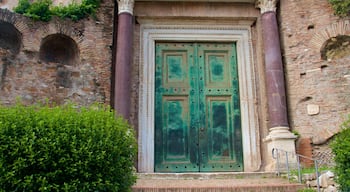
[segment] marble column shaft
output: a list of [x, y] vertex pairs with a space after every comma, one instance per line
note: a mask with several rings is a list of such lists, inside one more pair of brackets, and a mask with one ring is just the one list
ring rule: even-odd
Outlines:
[[115, 74], [115, 86], [114, 109], [121, 115], [126, 119], [129, 119], [131, 103], [131, 82], [130, 82], [132, 59], [133, 25], [133, 17], [130, 13], [126, 12], [121, 12], [118, 17], [118, 24], [117, 47], [116, 61]]
[[263, 13], [261, 17], [262, 21], [263, 34], [263, 38], [265, 54], [265, 65], [266, 81], [268, 101], [269, 121], [269, 128], [278, 127], [289, 127], [288, 120], [286, 100], [286, 95], [284, 75], [280, 44], [279, 34], [277, 20], [275, 11], [268, 11]]

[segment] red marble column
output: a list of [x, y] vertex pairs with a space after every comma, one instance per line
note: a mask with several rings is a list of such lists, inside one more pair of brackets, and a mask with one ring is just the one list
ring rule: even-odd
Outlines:
[[262, 22], [263, 34], [263, 39], [265, 55], [265, 65], [266, 81], [268, 101], [269, 123], [269, 128], [278, 127], [289, 127], [288, 121], [285, 84], [283, 66], [282, 60], [278, 27], [276, 16], [276, 13], [273, 11], [268, 11], [263, 13], [261, 17]]
[[[119, 8], [118, 22], [117, 47], [116, 59], [115, 74], [115, 85], [114, 89], [115, 93], [114, 100], [114, 109], [121, 115], [126, 119], [129, 119], [130, 114], [131, 100], [131, 83], [130, 81], [132, 61], [132, 57], [133, 27], [133, 20], [132, 11], [124, 11]], [[118, 3], [119, 7], [122, 7], [121, 4], [126, 3], [119, 0]]]
[[[276, 170], [276, 166], [280, 166], [272, 156], [272, 152], [277, 148], [289, 152], [288, 159], [291, 164], [296, 164], [297, 160], [295, 155], [295, 141], [296, 137], [290, 130], [288, 119], [286, 97], [286, 93], [284, 75], [282, 59], [278, 27], [276, 13], [276, 6], [279, 0], [256, 0], [257, 4], [261, 11], [261, 23], [262, 27], [265, 58], [265, 64], [266, 86], [268, 101], [269, 133], [264, 140], [267, 144], [267, 149], [265, 170], [269, 170], [271, 171]], [[279, 159], [281, 162], [286, 160], [286, 156]]]

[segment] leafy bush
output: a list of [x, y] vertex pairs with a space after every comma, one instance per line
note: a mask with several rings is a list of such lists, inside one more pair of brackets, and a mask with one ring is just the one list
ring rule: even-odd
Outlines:
[[25, 12], [29, 9], [30, 5], [30, 4], [29, 0], [19, 0], [18, 6], [14, 8], [14, 11], [17, 13], [22, 14], [27, 13]]
[[86, 17], [89, 15], [94, 15], [96, 10], [100, 4], [100, 0], [82, 0], [81, 5], [74, 2], [66, 6], [52, 6], [52, 0], [37, 0], [32, 3], [29, 2], [29, 0], [20, 0], [18, 6], [14, 8], [15, 13], [23, 14], [35, 20], [48, 21], [53, 17], [51, 16], [57, 16], [61, 18], [69, 18], [75, 21]]
[[329, 0], [329, 1], [332, 6], [334, 10], [336, 15], [342, 16], [346, 16], [349, 15], [350, 11], [350, 0]]
[[332, 150], [335, 156], [336, 167], [335, 168], [336, 178], [337, 182], [340, 186], [340, 190], [346, 192], [350, 191], [350, 115], [347, 120], [342, 124], [342, 130], [335, 138], [331, 145]]
[[35, 20], [49, 21], [51, 19], [52, 15], [51, 10], [50, 12], [50, 7], [52, 3], [52, 1], [50, 0], [39, 0], [32, 3], [29, 2], [29, 0], [20, 0], [18, 6], [14, 8], [15, 13], [19, 13], [29, 17]]
[[0, 191], [83, 191], [129, 191], [131, 185], [135, 182], [135, 178], [133, 165], [136, 154], [136, 143], [132, 129], [124, 119], [118, 118], [107, 108], [99, 106], [78, 109], [72, 105], [59, 107], [37, 106], [26, 107], [21, 105], [17, 105], [13, 107], [6, 107], [0, 106]]
[[37, 0], [39, 1], [34, 2], [31, 4], [30, 5], [24, 14], [24, 15], [34, 19], [34, 20], [38, 20], [47, 21], [51, 20], [52, 15], [50, 10], [50, 6], [52, 3], [52, 1], [50, 0]]
[[61, 18], [69, 18], [73, 20], [74, 21], [76, 21], [85, 17], [89, 15], [93, 15], [95, 14], [95, 10], [99, 7], [99, 3], [101, 3], [97, 0], [83, 0], [81, 4], [72, 3], [67, 6], [61, 7], [63, 6], [57, 6], [52, 8], [53, 15], [55, 15]]

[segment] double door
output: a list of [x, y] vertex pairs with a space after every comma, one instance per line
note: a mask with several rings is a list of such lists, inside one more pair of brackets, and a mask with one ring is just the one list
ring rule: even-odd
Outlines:
[[156, 43], [155, 90], [155, 172], [184, 172], [243, 171], [242, 154], [242, 142], [240, 108], [238, 75], [235, 43], [165, 43]]

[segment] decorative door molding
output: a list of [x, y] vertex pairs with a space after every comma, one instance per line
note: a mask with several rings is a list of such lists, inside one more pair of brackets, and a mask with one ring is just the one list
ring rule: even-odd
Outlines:
[[252, 44], [250, 34], [250, 27], [253, 21], [244, 21], [237, 23], [237, 21], [223, 21], [220, 23], [216, 20], [186, 22], [178, 20], [155, 21], [153, 20], [140, 20], [141, 25], [140, 40], [140, 60], [139, 115], [139, 130], [138, 147], [139, 151], [138, 158], [138, 168], [139, 172], [148, 173], [154, 172], [154, 141], [155, 129], [154, 118], [155, 80], [155, 41], [186, 42], [236, 42], [237, 46], [237, 56], [239, 79], [241, 113], [242, 135], [244, 170], [245, 172], [256, 171], [260, 169], [261, 161], [259, 127], [256, 102], [256, 93], [254, 67], [252, 56]]

